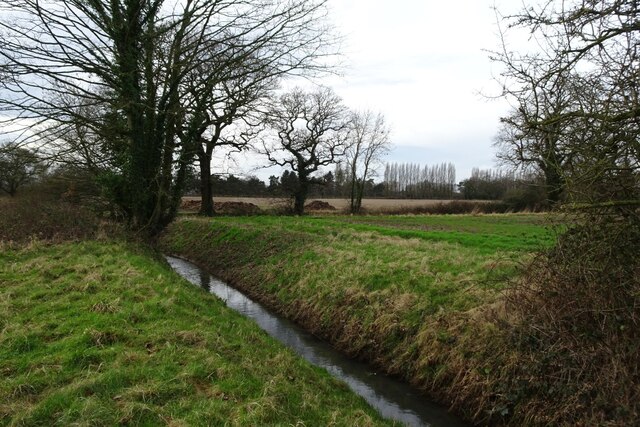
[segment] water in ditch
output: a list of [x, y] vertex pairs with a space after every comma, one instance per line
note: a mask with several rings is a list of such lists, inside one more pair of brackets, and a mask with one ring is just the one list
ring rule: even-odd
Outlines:
[[343, 355], [326, 342], [320, 340], [286, 319], [275, 314], [260, 304], [250, 299], [241, 292], [214, 278], [207, 272], [192, 263], [178, 258], [167, 256], [167, 260], [173, 269], [186, 279], [221, 298], [229, 307], [252, 319], [269, 334], [292, 349], [311, 363], [325, 369], [332, 375], [345, 382], [353, 391], [361, 396], [384, 417], [412, 426], [455, 427], [469, 425], [447, 412], [442, 406], [430, 402], [416, 390], [407, 384], [379, 373], [366, 364], [352, 360]]

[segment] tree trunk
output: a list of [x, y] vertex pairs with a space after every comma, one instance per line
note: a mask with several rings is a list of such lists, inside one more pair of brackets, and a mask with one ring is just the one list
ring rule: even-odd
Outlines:
[[169, 224], [177, 215], [181, 203], [187, 176], [187, 169], [192, 162], [194, 156], [193, 154], [193, 150], [187, 150], [184, 146], [182, 152], [180, 153], [179, 164], [180, 166], [177, 171], [175, 183], [172, 189], [172, 191], [169, 210], [165, 219], [165, 226]]
[[559, 162], [557, 161], [557, 157], [554, 152], [552, 152], [550, 158], [546, 158], [539, 164], [542, 170], [545, 178], [545, 190], [548, 203], [552, 207], [558, 204], [564, 189], [564, 179], [560, 170]]
[[357, 183], [355, 179], [356, 178], [352, 178], [350, 185], [350, 214], [354, 214], [358, 213], [357, 200]]
[[552, 167], [545, 172], [545, 182], [547, 198], [549, 203], [552, 207], [558, 204], [564, 189], [563, 180], [561, 176], [555, 169]]
[[309, 187], [309, 183], [306, 179], [299, 176], [299, 180], [298, 187], [294, 195], [294, 213], [297, 215], [304, 215], [304, 205], [306, 201], [308, 194]]
[[356, 184], [356, 192], [354, 204], [354, 209], [352, 213], [358, 214], [361, 212], [362, 200], [363, 199], [365, 182], [364, 180], [359, 180]]
[[200, 215], [205, 216], [212, 217], [215, 213], [212, 190], [211, 175], [211, 168], [210, 157], [204, 152], [199, 152], [200, 174], [201, 206], [199, 213]]

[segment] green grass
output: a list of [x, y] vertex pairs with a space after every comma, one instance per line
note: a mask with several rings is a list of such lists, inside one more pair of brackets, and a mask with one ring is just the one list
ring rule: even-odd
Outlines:
[[[485, 314], [491, 306], [501, 311], [503, 292], [537, 250], [549, 248], [556, 237], [545, 215], [510, 214], [506, 215], [477, 215], [282, 217], [252, 217], [184, 218], [171, 225], [159, 242], [163, 250], [187, 257], [269, 305], [350, 355], [372, 362], [441, 398], [470, 419], [483, 419], [483, 414], [499, 410], [491, 406], [491, 394], [497, 391], [484, 389], [486, 372], [500, 367], [487, 367], [478, 355], [490, 352], [490, 345], [504, 346], [504, 339], [496, 337], [497, 326]], [[457, 400], [458, 393], [467, 396], [466, 403]]]
[[[0, 425], [272, 425], [384, 425], [376, 413], [338, 381], [333, 379], [325, 372], [311, 366], [274, 341], [254, 324], [227, 308], [217, 299], [179, 278], [164, 264], [142, 249], [127, 244], [88, 241], [45, 246], [34, 244], [24, 248], [5, 247], [0, 256]], [[217, 236], [219, 242], [252, 237], [242, 226]]]
[[[169, 251], [187, 255], [217, 271], [238, 273], [245, 269], [264, 280], [260, 286], [268, 291], [281, 293], [285, 304], [313, 299], [317, 290], [340, 292], [345, 289], [396, 294], [413, 293], [428, 310], [445, 309], [465, 310], [491, 299], [505, 284], [505, 279], [513, 276], [519, 263], [533, 251], [551, 245], [554, 235], [545, 225], [546, 220], [544, 215], [445, 215], [439, 216], [349, 217], [223, 217], [210, 220], [193, 218], [180, 221], [172, 227], [163, 243]], [[243, 275], [250, 282], [257, 281]]]
[[246, 218], [230, 217], [217, 218], [216, 222], [237, 227], [254, 227], [258, 233], [267, 228], [299, 232], [311, 235], [332, 235], [349, 230], [357, 232], [372, 232], [386, 236], [452, 243], [475, 249], [487, 254], [502, 251], [532, 251], [552, 244], [554, 235], [546, 226], [549, 217], [540, 214], [474, 215], [386, 216], [355, 216], [309, 217], [300, 218], [267, 216]]
[[195, 218], [181, 220], [170, 227], [161, 244], [168, 251], [189, 257], [252, 294], [270, 303], [289, 316], [301, 322], [318, 334], [339, 343], [351, 354], [367, 358], [379, 358], [381, 350], [388, 358], [403, 351], [398, 345], [399, 340], [409, 343], [413, 336], [443, 313], [465, 312], [497, 301], [509, 278], [517, 274], [518, 267], [534, 250], [550, 246], [554, 234], [545, 227], [545, 217], [541, 215], [449, 215], [445, 216], [344, 217], [223, 217], [212, 220]]

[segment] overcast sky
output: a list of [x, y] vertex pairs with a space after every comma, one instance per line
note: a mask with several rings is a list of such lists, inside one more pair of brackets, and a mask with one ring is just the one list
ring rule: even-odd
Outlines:
[[[486, 50], [496, 49], [499, 39], [493, 0], [460, 0], [453, 2], [430, 0], [329, 0], [331, 19], [345, 40], [342, 51], [346, 65], [344, 75], [323, 80], [324, 84], [330, 85], [344, 100], [346, 105], [353, 109], [369, 109], [383, 112], [391, 129], [395, 148], [386, 161], [409, 162], [427, 164], [451, 162], [456, 166], [458, 181], [468, 177], [472, 167], [490, 168], [495, 166], [495, 156], [492, 141], [498, 129], [499, 117], [509, 111], [505, 100], [491, 100], [481, 94], [496, 95], [498, 87], [493, 78], [498, 71], [497, 66], [489, 61]], [[262, 179], [268, 172], [258, 172]], [[515, 6], [516, 2], [503, 0]]]

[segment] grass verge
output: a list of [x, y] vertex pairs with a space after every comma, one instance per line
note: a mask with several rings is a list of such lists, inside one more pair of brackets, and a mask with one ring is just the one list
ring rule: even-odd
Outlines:
[[186, 218], [171, 225], [159, 243], [164, 250], [190, 258], [324, 338], [352, 356], [369, 361], [421, 387], [452, 406], [469, 419], [488, 422], [507, 422], [514, 410], [492, 396], [499, 391], [483, 386], [500, 367], [498, 360], [486, 358], [486, 353], [494, 345], [502, 345], [495, 319], [488, 315], [487, 306], [500, 311], [503, 304], [501, 296], [508, 279], [516, 276], [520, 264], [529, 258], [532, 251], [552, 245], [554, 234], [543, 227], [545, 219], [539, 215], [489, 215], [485, 216], [328, 217], [316, 218], [267, 217], [202, 219]]
[[378, 415], [341, 383], [322, 371], [311, 366], [274, 341], [255, 325], [224, 306], [222, 302], [182, 280], [163, 263], [141, 248], [123, 243], [86, 241], [45, 245], [34, 242], [20, 247], [6, 245], [0, 256], [0, 425], [109, 425], [122, 424], [145, 425], [385, 425]]

